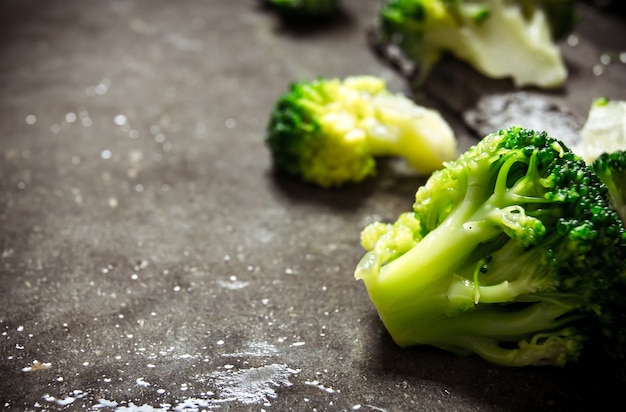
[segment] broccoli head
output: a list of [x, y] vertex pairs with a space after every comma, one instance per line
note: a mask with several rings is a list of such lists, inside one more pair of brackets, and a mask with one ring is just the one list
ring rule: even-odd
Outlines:
[[608, 190], [596, 173], [562, 143], [546, 134], [518, 127], [512, 127], [489, 135], [456, 159], [434, 173], [416, 193], [413, 211], [404, 213], [394, 224], [372, 223], [361, 232], [361, 243], [367, 251], [356, 268], [355, 277], [363, 280], [372, 301], [394, 341], [402, 347], [424, 344], [431, 345], [460, 354], [474, 353], [489, 361], [505, 366], [560, 365], [578, 359], [584, 347], [600, 341], [611, 354], [624, 357], [626, 345], [626, 229], [609, 203]]
[[266, 142], [271, 152], [275, 170], [289, 174], [325, 188], [359, 182], [376, 173], [376, 156], [402, 156], [417, 172], [425, 174], [442, 167], [443, 163], [456, 157], [456, 140], [450, 126], [436, 110], [420, 106], [401, 94], [392, 94], [386, 87], [384, 80], [371, 76], [356, 76], [343, 79], [320, 79], [295, 83], [278, 100], [271, 114], [267, 130]]
[[603, 153], [592, 164], [594, 169], [602, 181], [608, 188], [610, 200], [613, 207], [620, 216], [625, 226], [626, 224], [626, 150], [609, 153]]
[[472, 65], [477, 71], [491, 78], [511, 78], [516, 86], [535, 86], [545, 88], [559, 87], [567, 79], [567, 71], [556, 41], [570, 32], [577, 20], [574, 0], [387, 0], [380, 12], [380, 34], [382, 43], [396, 43], [406, 57], [419, 65], [422, 81], [443, 54], [447, 52]]

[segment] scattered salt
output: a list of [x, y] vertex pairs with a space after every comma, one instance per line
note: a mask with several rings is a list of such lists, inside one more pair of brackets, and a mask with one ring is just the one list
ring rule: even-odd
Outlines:
[[146, 387], [150, 386], [150, 383], [146, 382], [142, 376], [140, 379], [139, 377], [136, 381], [137, 386]]

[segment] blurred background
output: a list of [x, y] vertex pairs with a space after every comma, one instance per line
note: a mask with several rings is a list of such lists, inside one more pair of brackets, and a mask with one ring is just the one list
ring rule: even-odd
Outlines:
[[[61, 1], [5, 0], [0, 3], [0, 404], [4, 410], [351, 410], [576, 411], [620, 402], [625, 379], [623, 366], [591, 360], [564, 368], [505, 369], [471, 358], [458, 358], [431, 348], [398, 349], [387, 336], [362, 285], [352, 275], [361, 254], [359, 231], [373, 220], [391, 221], [409, 208], [423, 177], [393, 172], [393, 163], [383, 163], [379, 175], [366, 184], [326, 192], [274, 173], [264, 139], [269, 113], [278, 96], [295, 80], [367, 74], [383, 77], [392, 91], [409, 95], [418, 103], [440, 110], [456, 133], [461, 151], [473, 144], [481, 134], [465, 120], [481, 98], [496, 93], [514, 93], [507, 82], [492, 82], [449, 58], [423, 88], [414, 89], [409, 78], [374, 51], [368, 39], [381, 1], [344, 0], [340, 18], [321, 25], [286, 21], [255, 0], [174, 2], [162, 0]], [[623, 2], [579, 2], [582, 20], [570, 38], [560, 44], [571, 74], [565, 89], [547, 94], [529, 90], [563, 108], [572, 124], [581, 125], [595, 96], [626, 99], [626, 32]]]

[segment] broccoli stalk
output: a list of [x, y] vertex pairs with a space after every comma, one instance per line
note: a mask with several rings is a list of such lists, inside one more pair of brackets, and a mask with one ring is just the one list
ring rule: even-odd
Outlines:
[[419, 64], [422, 82], [443, 53], [448, 52], [467, 62], [484, 75], [493, 78], [511, 78], [517, 87], [534, 86], [545, 88], [553, 88], [562, 85], [567, 77], [567, 71], [559, 49], [555, 41], [570, 32], [576, 21], [575, 0], [546, 0], [542, 1], [520, 0], [484, 0], [480, 1], [460, 0], [455, 1], [435, 0], [387, 0], [380, 13], [380, 32], [382, 42], [397, 44], [406, 57]]
[[272, 154], [274, 168], [280, 172], [284, 172], [325, 188], [360, 182], [376, 173], [376, 157], [387, 156], [403, 157], [419, 173], [426, 174], [442, 167], [443, 163], [456, 157], [456, 141], [452, 129], [437, 111], [417, 105], [405, 96], [388, 92], [384, 80], [371, 76], [356, 76], [343, 79], [320, 79], [291, 84], [290, 90], [281, 96], [271, 114], [266, 141]]
[[[508, 366], [543, 365], [563, 365], [578, 358], [585, 342], [591, 339], [594, 321], [607, 335], [621, 330], [618, 347], [626, 343], [624, 319], [615, 315], [623, 309], [622, 299], [615, 291], [625, 289], [626, 230], [608, 202], [606, 189], [592, 169], [560, 142], [542, 133], [513, 127], [486, 137], [456, 160], [435, 172], [417, 192], [412, 220], [404, 214], [394, 225], [373, 224], [362, 231], [362, 244], [368, 251], [356, 268], [355, 277], [362, 280], [384, 324], [396, 343], [402, 346], [429, 344], [458, 353], [475, 353], [492, 362]], [[413, 241], [393, 241], [399, 232]]]

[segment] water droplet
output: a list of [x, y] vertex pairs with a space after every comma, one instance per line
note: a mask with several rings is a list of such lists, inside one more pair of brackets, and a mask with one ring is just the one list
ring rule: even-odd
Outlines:
[[73, 112], [68, 112], [65, 116], [65, 121], [68, 123], [74, 123], [77, 119], [77, 115]]
[[37, 119], [35, 115], [31, 114], [30, 114], [26, 116], [25, 120], [27, 124], [32, 125], [36, 123]]
[[230, 129], [236, 127], [236, 120], [232, 118], [228, 118], [225, 122], [225, 126]]
[[114, 123], [119, 126], [122, 126], [126, 124], [127, 122], [127, 118], [126, 116], [122, 114], [117, 114], [114, 119]]
[[600, 65], [594, 65], [592, 71], [595, 76], [599, 76], [603, 74], [604, 72], [604, 68]]
[[110, 80], [105, 78], [106, 79], [102, 79], [100, 83], [93, 88], [94, 93], [98, 95], [103, 95], [107, 93], [111, 85], [111, 81]]
[[576, 34], [572, 34], [567, 37], [567, 41], [566, 39], [568, 45], [574, 47], [578, 45], [580, 40], [578, 36]]

